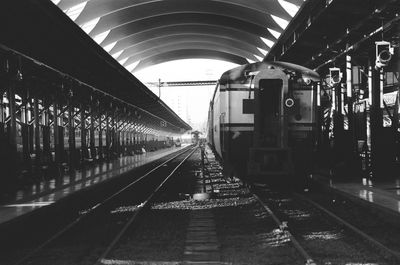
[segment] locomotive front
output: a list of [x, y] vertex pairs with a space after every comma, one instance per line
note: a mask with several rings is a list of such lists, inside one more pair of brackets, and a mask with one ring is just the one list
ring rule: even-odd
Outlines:
[[319, 79], [317, 74], [308, 69], [293, 64], [275, 62], [256, 73], [253, 79], [254, 93], [254, 122], [253, 145], [249, 149], [249, 159], [247, 163], [247, 176], [253, 181], [270, 181], [286, 179], [293, 176], [300, 179], [312, 170], [312, 156], [315, 144], [316, 120], [316, 90]]
[[225, 174], [237, 176], [250, 182], [264, 182], [282, 179], [286, 177], [293, 177], [300, 179], [312, 170], [312, 156], [315, 144], [316, 127], [316, 93], [319, 77], [317, 73], [304, 67], [284, 62], [259, 62], [261, 63], [248, 64], [229, 70], [222, 75], [216, 87], [209, 109], [208, 142], [214, 148], [216, 155], [223, 159]]

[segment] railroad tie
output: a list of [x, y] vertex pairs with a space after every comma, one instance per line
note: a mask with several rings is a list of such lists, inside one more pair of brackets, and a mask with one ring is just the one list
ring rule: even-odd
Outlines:
[[190, 221], [187, 230], [187, 235], [185, 244], [184, 259], [184, 264], [222, 264], [221, 261], [219, 245], [216, 232], [216, 226], [214, 220], [214, 216], [211, 210], [192, 210], [190, 215]]

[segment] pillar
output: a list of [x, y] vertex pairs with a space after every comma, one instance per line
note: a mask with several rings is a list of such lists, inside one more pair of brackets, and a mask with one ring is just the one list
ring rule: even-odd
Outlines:
[[383, 162], [381, 155], [380, 140], [381, 135], [383, 126], [383, 115], [381, 105], [381, 83], [380, 81], [381, 69], [375, 69], [371, 64], [371, 79], [370, 81], [371, 87], [369, 87], [370, 91], [371, 98], [370, 115], [370, 132], [371, 154], [371, 168], [373, 177], [378, 177], [382, 170]]

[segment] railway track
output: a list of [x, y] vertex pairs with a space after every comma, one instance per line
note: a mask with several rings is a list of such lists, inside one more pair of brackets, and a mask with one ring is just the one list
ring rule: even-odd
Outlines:
[[[102, 261], [118, 242], [126, 231], [138, 218], [153, 200], [166, 183], [167, 183], [183, 164], [197, 149], [197, 147], [192, 147], [178, 153], [171, 158], [155, 167], [149, 171], [111, 195], [87, 209], [81, 211], [78, 217], [66, 225], [56, 233], [39, 245], [34, 246], [19, 250], [21, 254], [16, 254], [19, 258], [18, 262], [12, 261], [8, 264], [38, 264], [42, 265], [49, 264], [101, 264]], [[130, 210], [121, 212], [121, 207], [130, 207]]]
[[305, 196], [297, 193], [292, 194], [277, 192], [264, 188], [256, 187], [254, 190], [254, 196], [264, 209], [273, 218], [281, 233], [290, 239], [291, 243], [302, 257], [305, 264], [399, 264], [400, 260], [400, 253], [387, 247], [363, 231], [354, 226], [316, 202]]
[[[363, 229], [357, 229], [325, 207], [301, 194], [274, 191], [264, 187], [253, 187], [249, 190], [239, 180], [225, 179], [220, 172], [220, 168], [217, 163], [207, 161], [209, 177], [205, 179], [195, 178], [201, 166], [199, 154], [194, 148], [177, 155], [148, 172], [141, 177], [93, 207], [81, 212], [79, 220], [70, 224], [39, 247], [31, 250], [29, 255], [24, 254], [17, 264], [86, 264], [90, 265], [141, 264], [189, 264], [198, 262], [204, 264], [287, 264], [399, 264], [399, 254], [367, 234]], [[196, 183], [206, 183], [213, 191], [213, 199], [203, 202], [197, 202], [187, 197], [182, 199], [180, 193], [191, 193]], [[140, 218], [145, 212], [145, 222]], [[193, 174], [193, 179], [187, 177]]]

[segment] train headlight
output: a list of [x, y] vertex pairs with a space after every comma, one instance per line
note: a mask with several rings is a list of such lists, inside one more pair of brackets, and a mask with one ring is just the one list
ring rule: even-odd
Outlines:
[[285, 101], [285, 106], [289, 108], [293, 107], [295, 103], [293, 99], [291, 98], [287, 98]]

